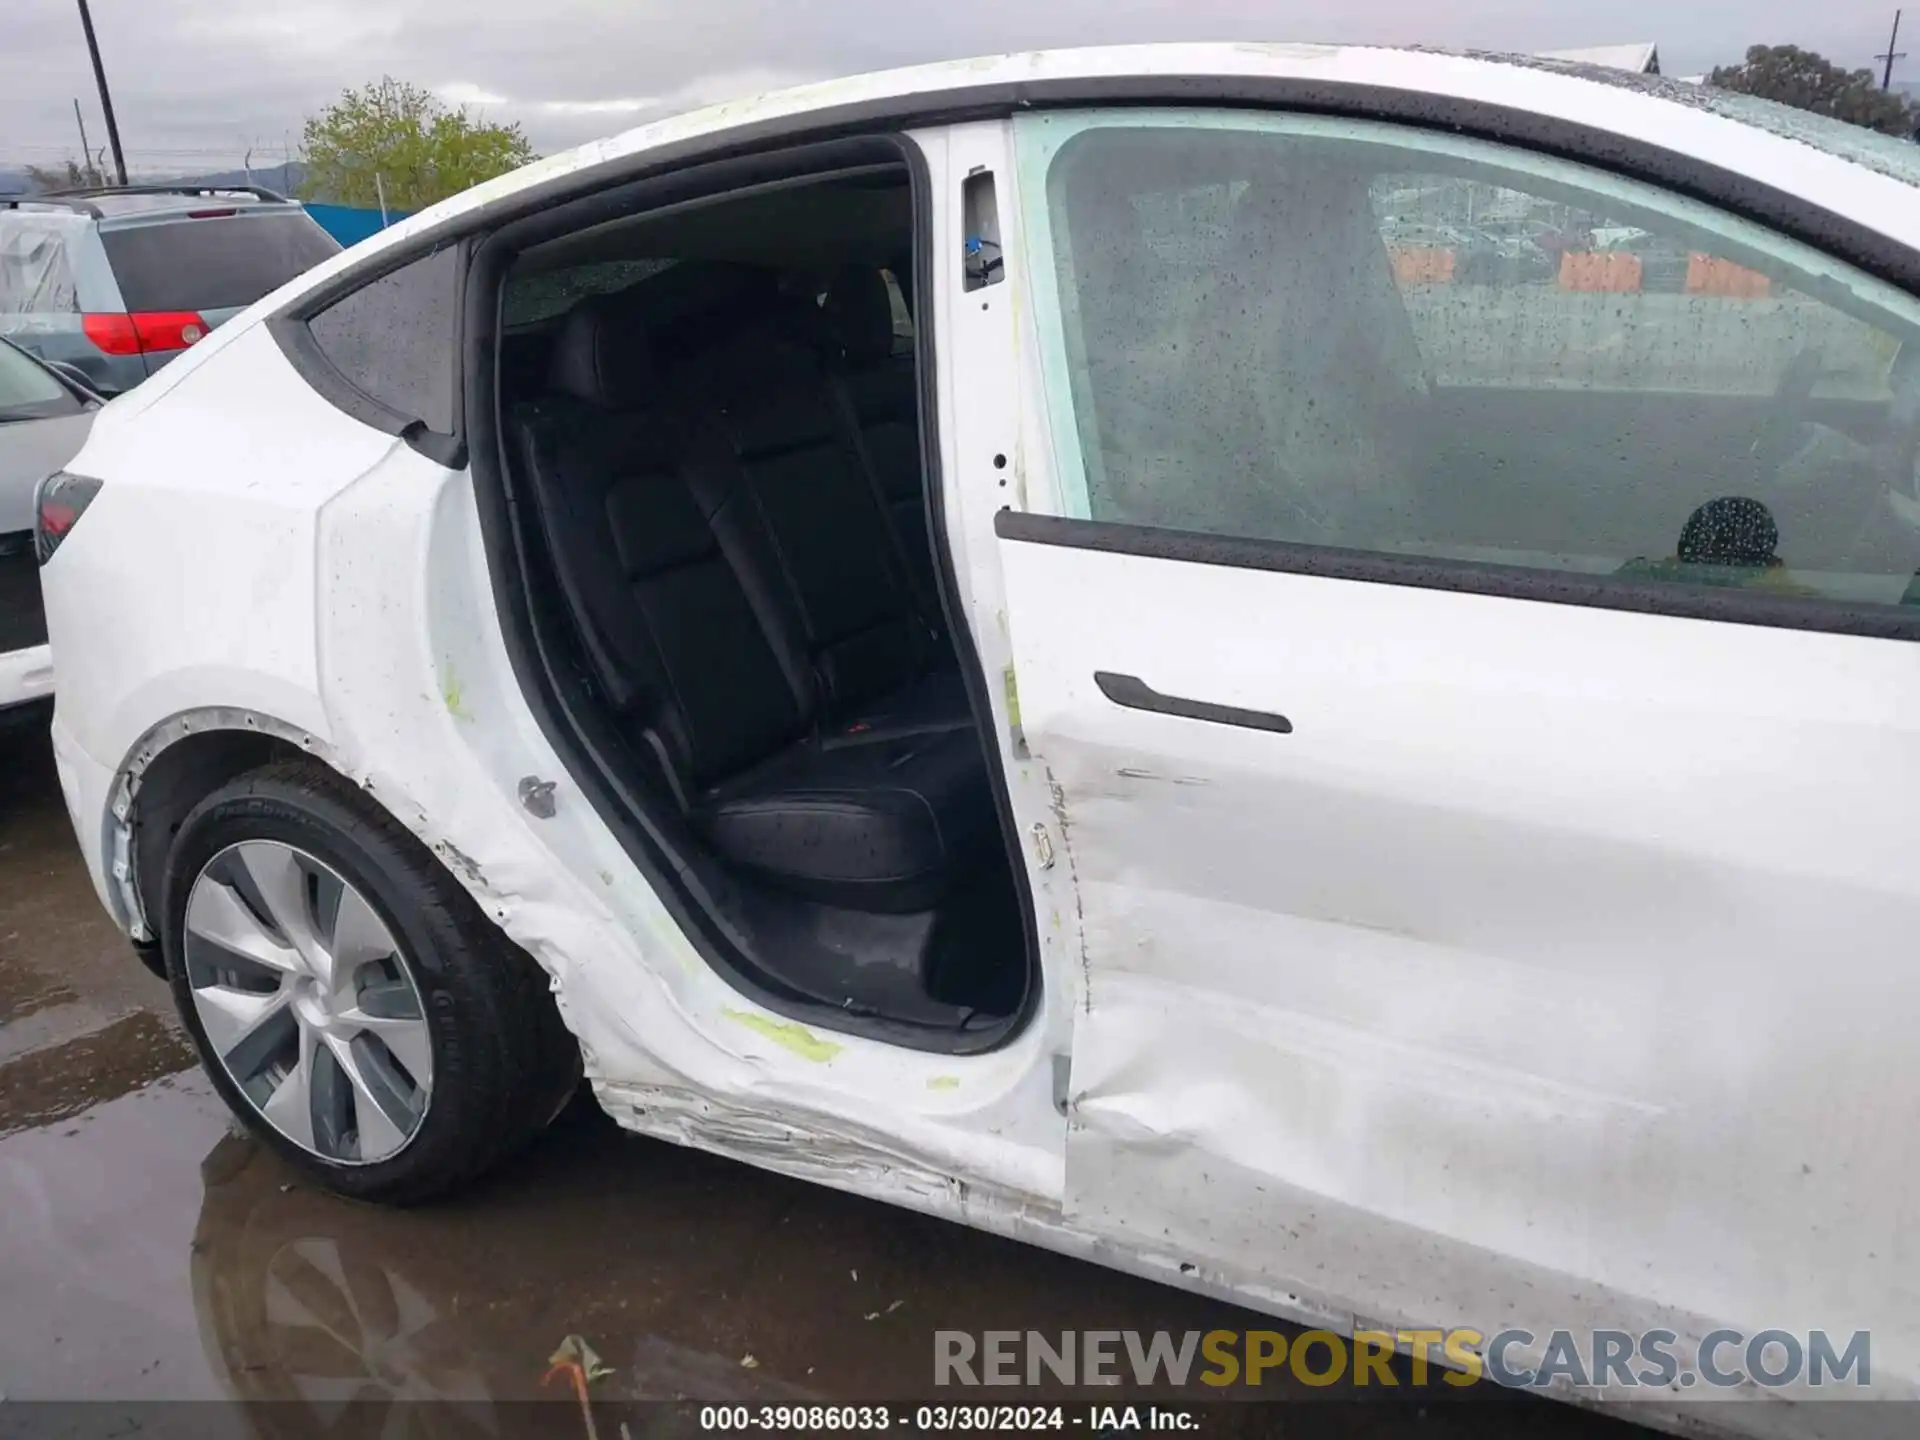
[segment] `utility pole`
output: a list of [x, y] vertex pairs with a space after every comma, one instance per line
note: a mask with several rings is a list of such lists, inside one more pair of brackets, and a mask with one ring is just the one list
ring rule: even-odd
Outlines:
[[81, 142], [82, 160], [89, 170], [94, 168], [92, 151], [85, 128], [80, 103], [76, 96], [73, 100], [73, 106]]
[[118, 184], [124, 187], [128, 182], [124, 156], [103, 65], [87, 0], [78, 0], [80, 14], [101, 101], [109, 141], [113, 154]]
[[1888, 51], [1873, 57], [1885, 61], [1882, 86], [1883, 91], [1889, 89], [1893, 64], [1896, 59], [1905, 58], [1904, 52], [1898, 52], [1896, 46], [1902, 11], [1897, 8], [1890, 37]]

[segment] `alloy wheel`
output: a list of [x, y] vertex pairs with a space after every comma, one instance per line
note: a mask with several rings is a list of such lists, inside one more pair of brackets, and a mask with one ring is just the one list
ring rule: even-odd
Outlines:
[[211, 859], [194, 882], [185, 911], [184, 960], [193, 1005], [210, 1050], [259, 1115], [288, 1141], [332, 1163], [362, 1165], [390, 1160], [417, 1135], [431, 1099], [432, 1043], [420, 995], [398, 941], [367, 899], [322, 861], [282, 841], [252, 840], [229, 846]]

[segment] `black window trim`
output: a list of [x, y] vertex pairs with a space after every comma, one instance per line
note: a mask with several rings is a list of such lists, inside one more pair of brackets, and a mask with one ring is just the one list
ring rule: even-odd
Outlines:
[[[469, 461], [464, 414], [465, 384], [461, 369], [463, 349], [459, 336], [464, 327], [467, 274], [476, 240], [471, 237], [441, 237], [433, 243], [403, 247], [396, 255], [382, 255], [379, 267], [356, 267], [351, 285], [329, 283], [299, 298], [293, 305], [266, 320], [267, 329], [297, 373], [328, 402], [368, 427], [402, 439], [425, 457], [450, 470], [465, 469]], [[455, 339], [449, 359], [454, 426], [451, 434], [435, 430], [419, 417], [402, 412], [368, 393], [336, 366], [317, 341], [307, 323], [334, 303], [417, 262], [427, 260], [450, 247], [456, 249], [454, 301]]]
[[1920, 641], [1920, 610], [1712, 586], [1550, 570], [1486, 562], [1420, 557], [1001, 509], [994, 518], [995, 535], [1011, 542], [1138, 556], [1181, 563], [1270, 572], [1700, 620], [1892, 640]]

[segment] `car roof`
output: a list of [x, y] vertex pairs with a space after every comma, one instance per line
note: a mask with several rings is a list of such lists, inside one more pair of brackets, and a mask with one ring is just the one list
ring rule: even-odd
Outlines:
[[[1277, 79], [1418, 92], [1493, 104], [1666, 143], [1676, 128], [1721, 130], [1721, 151], [1749, 148], [1757, 161], [1779, 158], [1779, 146], [1760, 142], [1789, 139], [1827, 158], [1898, 181], [1920, 197], [1920, 146], [1840, 121], [1695, 83], [1540, 56], [1408, 47], [1252, 42], [1130, 45], [1062, 49], [950, 61], [836, 79], [737, 99], [667, 116], [530, 164], [418, 212], [357, 247], [356, 260], [516, 193], [649, 151], [689, 148], [704, 138], [763, 131], [782, 124], [796, 132], [856, 110], [907, 117], [902, 123], [934, 123], [982, 94], [997, 94], [1009, 109], [1042, 102], [1050, 84], [1138, 81], [1204, 103], [1232, 97], [1237, 82]], [[1115, 96], [1137, 101], [1122, 85]]]
[[[1920, 250], [1920, 147], [1850, 125], [1696, 84], [1540, 57], [1414, 48], [1249, 42], [1107, 46], [992, 56], [854, 76], [725, 102], [660, 118], [619, 134], [532, 162], [417, 212], [304, 273], [258, 303], [264, 316], [339, 282], [346, 271], [376, 273], [394, 250], [416, 251], [466, 233], [482, 209], [540, 205], [626, 174], [642, 156], [673, 165], [830, 134], [929, 126], [1059, 104], [1278, 104], [1367, 115], [1369, 97], [1399, 92], [1394, 110], [1417, 125], [1424, 111], [1443, 129], [1463, 106], [1620, 138], [1646, 150], [1667, 152], [1738, 177], [1789, 175], [1794, 197], [1909, 249]], [[243, 334], [246, 322], [224, 325], [127, 397], [128, 417], [156, 402]]]

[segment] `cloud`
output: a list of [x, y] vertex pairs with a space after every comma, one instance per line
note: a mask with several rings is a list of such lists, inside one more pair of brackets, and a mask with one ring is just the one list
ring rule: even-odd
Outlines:
[[472, 82], [448, 82], [432, 89], [436, 97], [449, 105], [457, 107], [473, 107], [504, 106], [512, 103], [508, 98], [492, 93]]

